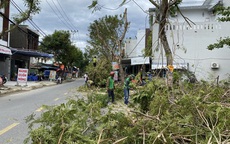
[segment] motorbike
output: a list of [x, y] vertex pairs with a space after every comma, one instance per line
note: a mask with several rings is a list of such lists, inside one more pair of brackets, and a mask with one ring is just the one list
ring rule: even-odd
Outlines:
[[58, 76], [57, 80], [57, 84], [61, 84], [62, 83], [62, 79], [61, 76]]
[[2, 84], [5, 84], [7, 81], [7, 77], [4, 75], [0, 75], [0, 76], [2, 80]]

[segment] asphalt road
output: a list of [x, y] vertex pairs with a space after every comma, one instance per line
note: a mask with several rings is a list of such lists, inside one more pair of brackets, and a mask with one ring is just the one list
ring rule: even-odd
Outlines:
[[75, 81], [61, 84], [48, 87], [41, 88], [25, 92], [21, 92], [2, 97], [0, 97], [0, 144], [23, 144], [24, 139], [27, 137], [28, 133], [28, 126], [25, 122], [25, 118], [29, 115], [33, 113], [39, 116], [41, 113], [42, 109], [41, 105], [58, 105], [67, 101], [67, 98], [76, 98], [80, 96], [80, 95], [81, 94], [76, 91], [77, 87], [78, 87], [84, 84], [84, 80], [82, 79], [78, 79]]

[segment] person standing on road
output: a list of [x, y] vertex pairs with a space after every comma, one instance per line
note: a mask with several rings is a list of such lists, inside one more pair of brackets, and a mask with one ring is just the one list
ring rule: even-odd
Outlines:
[[85, 85], [88, 86], [88, 84], [87, 83], [89, 78], [87, 73], [84, 74]]
[[110, 96], [112, 99], [112, 103], [114, 103], [114, 91], [115, 87], [114, 82], [114, 72], [112, 72], [114, 71], [110, 72], [110, 77], [108, 77], [106, 85], [108, 94], [108, 104], [110, 100]]
[[124, 84], [124, 102], [127, 106], [129, 102], [129, 97], [130, 83], [134, 78], [134, 75], [130, 75], [125, 79]]

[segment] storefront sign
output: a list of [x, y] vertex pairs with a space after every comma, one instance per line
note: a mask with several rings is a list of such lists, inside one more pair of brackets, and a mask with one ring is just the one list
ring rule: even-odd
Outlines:
[[17, 81], [18, 82], [27, 82], [28, 70], [28, 69], [19, 68], [18, 70]]
[[0, 46], [0, 53], [10, 55], [12, 55], [12, 53], [10, 49], [2, 46]]
[[117, 62], [112, 62], [112, 69], [114, 70], [118, 70], [119, 68], [119, 66]]
[[150, 58], [148, 57], [137, 57], [135, 58], [131, 58], [131, 65], [139, 65], [146, 64], [150, 64]]
[[49, 80], [50, 79], [51, 80], [55, 80], [56, 78], [55, 79], [56, 75], [56, 71], [52, 70], [50, 70]]

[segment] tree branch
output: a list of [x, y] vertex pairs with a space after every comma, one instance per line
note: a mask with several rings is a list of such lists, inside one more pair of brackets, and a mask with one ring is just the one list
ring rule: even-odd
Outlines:
[[158, 9], [161, 7], [153, 0], [149, 0], [149, 2], [150, 2]]
[[150, 116], [138, 111], [130, 110], [130, 112], [136, 113], [144, 116], [151, 119], [160, 121], [161, 120], [157, 117], [155, 116]]

